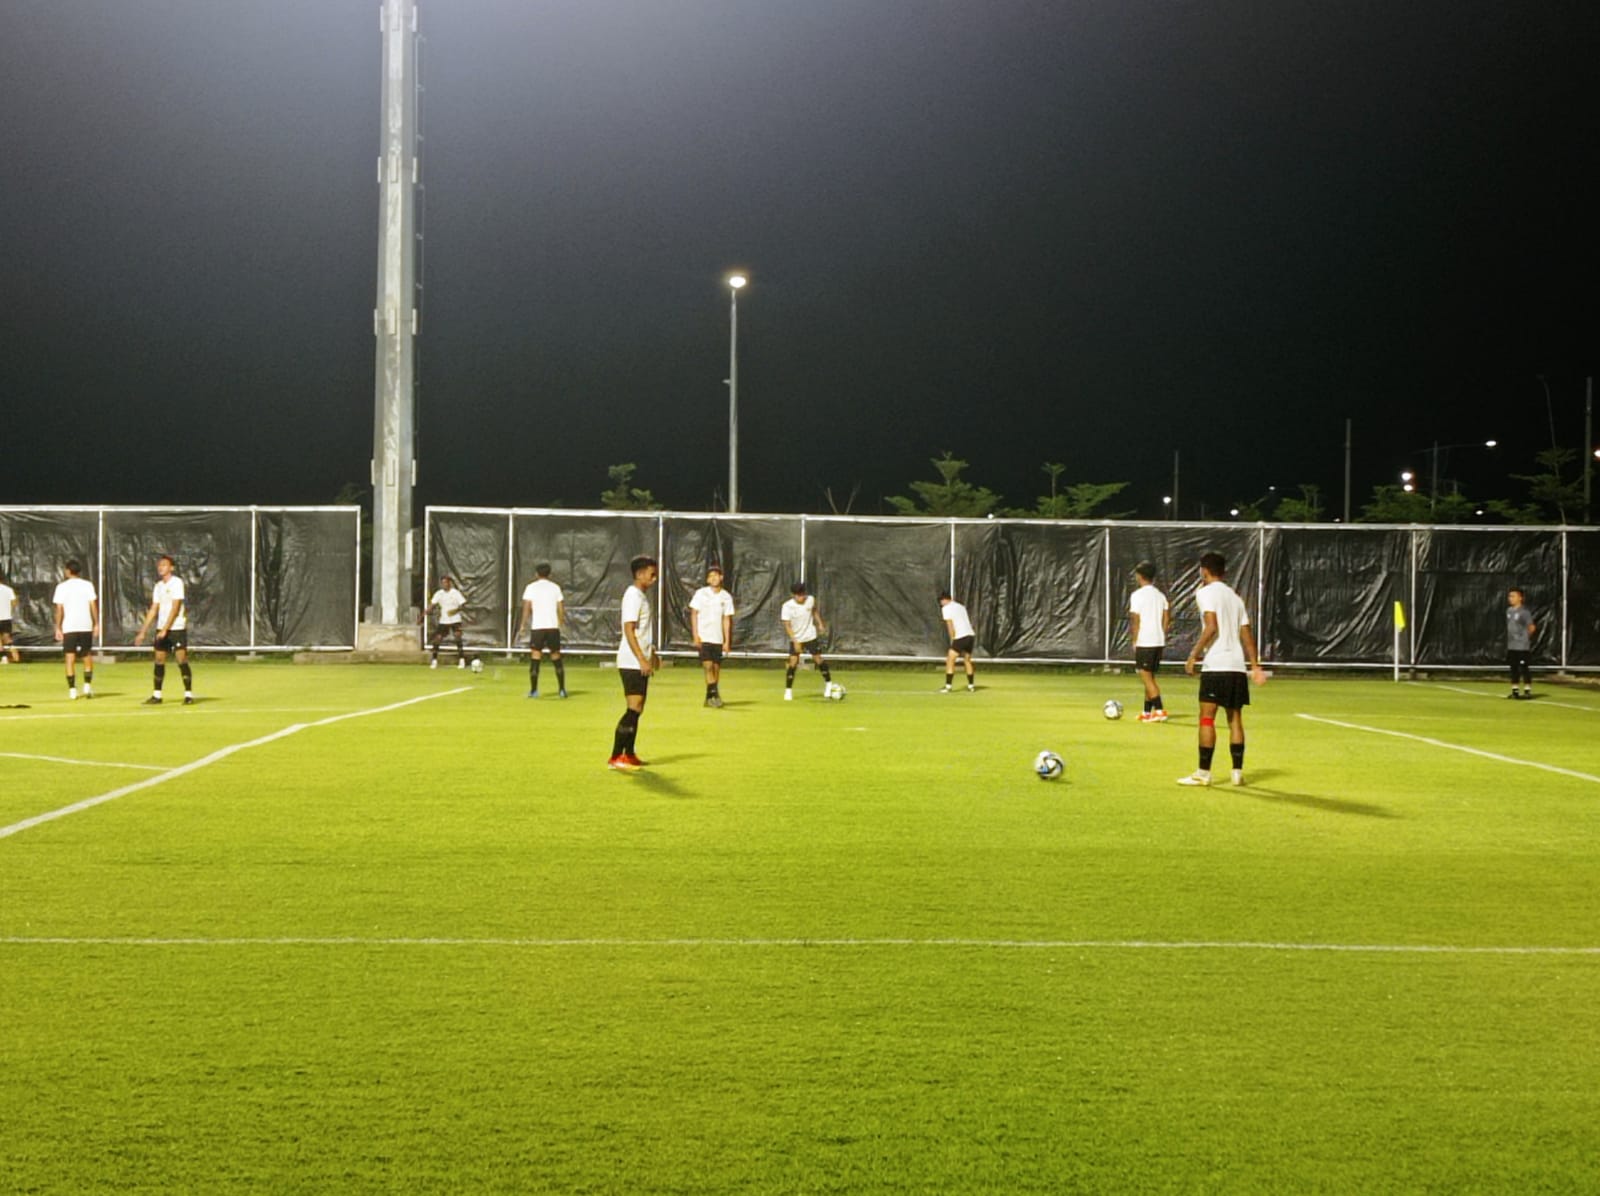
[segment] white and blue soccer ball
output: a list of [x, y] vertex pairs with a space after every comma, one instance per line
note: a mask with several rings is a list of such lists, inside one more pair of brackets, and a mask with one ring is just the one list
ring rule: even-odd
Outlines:
[[1060, 755], [1053, 751], [1047, 749], [1039, 752], [1034, 761], [1034, 770], [1039, 779], [1048, 781], [1058, 779], [1064, 774], [1065, 766], [1064, 761]]
[[1104, 717], [1109, 720], [1116, 720], [1121, 718], [1123, 711], [1123, 707], [1119, 700], [1111, 699], [1105, 702], [1102, 709]]
[[846, 689], [840, 682], [827, 681], [823, 689], [823, 696], [825, 700], [840, 701], [846, 697]]
[[481, 659], [476, 657], [471, 660], [470, 669], [475, 674], [481, 674], [483, 671], [483, 665]]

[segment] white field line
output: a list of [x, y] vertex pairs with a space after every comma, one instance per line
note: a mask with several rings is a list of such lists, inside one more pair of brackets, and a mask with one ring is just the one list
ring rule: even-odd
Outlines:
[[[1442, 683], [1431, 683], [1411, 682], [1420, 687], [1440, 689], [1475, 697], [1492, 698], [1502, 701], [1507, 700], [1503, 694], [1486, 692]], [[1558, 701], [1541, 696], [1536, 701], [1537, 706], [1550, 706], [1583, 711], [1589, 713], [1600, 713], [1600, 707]]]
[[1405, 739], [1437, 747], [1460, 752], [1503, 763], [1533, 768], [1600, 784], [1599, 776], [1535, 761], [1521, 759], [1424, 736], [1321, 717], [1305, 713], [1297, 713], [1296, 717], [1315, 722], [1370, 733]]
[[1260, 941], [1036, 940], [964, 938], [735, 938], [688, 937], [652, 939], [617, 938], [309, 937], [136, 937], [0, 936], [0, 946], [57, 946], [198, 948], [209, 947], [321, 947], [570, 949], [574, 948], [625, 949], [772, 949], [805, 948], [866, 949], [944, 948], [1034, 951], [1108, 950], [1121, 951], [1234, 951], [1392, 954], [1600, 956], [1600, 946], [1317, 943]]
[[62, 764], [112, 768], [128, 768], [160, 772], [165, 770], [167, 766], [76, 759], [52, 756], [10, 752], [0, 752], [0, 757], [39, 761]]
[[[50, 713], [0, 715], [0, 725], [13, 721], [52, 719], [126, 718], [148, 718], [179, 717], [190, 719], [205, 715], [251, 715], [271, 713], [285, 713], [300, 714], [339, 710], [341, 707], [298, 707], [237, 709], [225, 707], [220, 709], [207, 706], [187, 710], [177, 717], [162, 710], [84, 710], [80, 709]], [[95, 699], [99, 703], [106, 704], [106, 699]]]
[[246, 749], [265, 745], [309, 729], [328, 725], [349, 719], [384, 713], [427, 701], [468, 691], [472, 687], [459, 687], [446, 691], [424, 695], [379, 707], [345, 713], [307, 723], [298, 723], [258, 738], [227, 746], [189, 763], [162, 772], [155, 776], [0, 828], [0, 838], [8, 837], [44, 823], [70, 815], [170, 781], [208, 766]]

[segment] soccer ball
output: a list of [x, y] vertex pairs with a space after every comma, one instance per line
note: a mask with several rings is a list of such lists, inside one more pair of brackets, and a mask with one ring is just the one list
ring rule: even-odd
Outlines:
[[830, 681], [824, 684], [823, 693], [824, 699], [835, 701], [843, 700], [847, 694], [845, 688], [841, 683]]
[[1106, 701], [1103, 706], [1103, 713], [1105, 718], [1109, 720], [1118, 720], [1122, 715], [1123, 711], [1123, 707], [1121, 703], [1114, 699]]
[[1046, 781], [1058, 779], [1063, 775], [1065, 766], [1062, 757], [1050, 750], [1042, 750], [1036, 757], [1034, 763], [1034, 771], [1039, 778]]
[[481, 674], [483, 671], [483, 665], [481, 659], [475, 657], [472, 659], [470, 667], [473, 674]]

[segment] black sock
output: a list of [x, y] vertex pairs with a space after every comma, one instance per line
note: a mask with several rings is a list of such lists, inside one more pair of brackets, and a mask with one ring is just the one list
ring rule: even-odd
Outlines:
[[624, 714], [617, 725], [614, 738], [613, 757], [631, 753], [635, 742], [640, 713], [629, 708]]
[[557, 658], [553, 662], [558, 682], [558, 689], [565, 690], [564, 667], [563, 659]]
[[1199, 747], [1199, 769], [1207, 772], [1211, 770], [1214, 751], [1214, 747]]
[[66, 675], [66, 684], [69, 690], [75, 688], [76, 683], [74, 674], [70, 673]]
[[155, 691], [160, 692], [163, 688], [165, 669], [165, 664], [156, 664], [153, 669], [153, 687]]
[[90, 668], [86, 668], [84, 674], [84, 683], [85, 687], [92, 685], [93, 677], [93, 670]]
[[966, 681], [968, 686], [971, 687], [975, 685], [975, 670], [969, 670], [966, 674]]
[[180, 673], [183, 679], [184, 685], [186, 692], [192, 691], [193, 687], [192, 674], [191, 666], [186, 662], [180, 662], [179, 667]]
[[818, 667], [824, 679], [825, 683], [831, 681], [831, 673], [828, 665], [824, 662], [819, 662]]
[[954, 674], [948, 671], [945, 675], [945, 686], [950, 688], [953, 684]]
[[1242, 769], [1244, 760], [1245, 746], [1243, 742], [1235, 744], [1230, 744], [1230, 753], [1233, 769]]
[[1151, 712], [1154, 708], [1154, 699], [1145, 698], [1143, 705], [1143, 709], [1145, 713]]
[[714, 696], [716, 692], [716, 684], [708, 682], [705, 687], [705, 696], [708, 699]]
[[539, 677], [541, 669], [541, 658], [532, 658], [530, 662], [530, 691], [538, 691]]
[[786, 688], [792, 689], [796, 672], [796, 667], [791, 666], [786, 669]]
[[1164, 709], [1162, 697], [1158, 695], [1151, 700], [1151, 708], [1154, 710], [1162, 710]]

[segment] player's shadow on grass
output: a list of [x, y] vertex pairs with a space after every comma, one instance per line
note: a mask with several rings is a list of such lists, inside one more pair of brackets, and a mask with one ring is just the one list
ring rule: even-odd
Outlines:
[[1269, 779], [1282, 774], [1273, 770], [1263, 770], [1249, 775], [1246, 785], [1233, 791], [1242, 795], [1273, 803], [1294, 805], [1334, 813], [1389, 819], [1401, 817], [1381, 806], [1373, 804], [1274, 789], [1260, 785], [1258, 781], [1264, 778]]
[[697, 796], [669, 778], [647, 769], [636, 773], [630, 779], [631, 784], [648, 790], [652, 795], [671, 798], [685, 799]]

